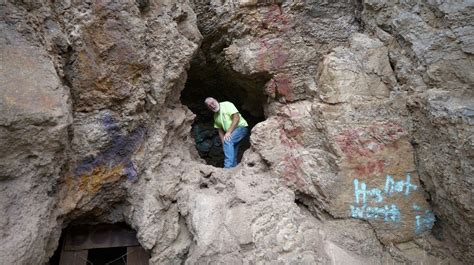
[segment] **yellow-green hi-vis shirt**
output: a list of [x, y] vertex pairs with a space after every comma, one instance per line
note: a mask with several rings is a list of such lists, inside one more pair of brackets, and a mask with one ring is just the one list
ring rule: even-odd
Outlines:
[[236, 107], [235, 107], [233, 103], [226, 101], [224, 102], [220, 102], [219, 104], [220, 110], [216, 113], [214, 113], [214, 128], [222, 128], [226, 133], [232, 123], [232, 114], [237, 113], [239, 113], [239, 117], [240, 117], [237, 127], [244, 127], [248, 126], [247, 122], [245, 120], [238, 111]]

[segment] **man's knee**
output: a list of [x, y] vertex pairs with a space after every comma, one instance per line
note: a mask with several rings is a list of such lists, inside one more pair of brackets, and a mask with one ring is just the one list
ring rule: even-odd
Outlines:
[[233, 141], [231, 140], [224, 140], [223, 146], [225, 147], [223, 148], [229, 147], [233, 147], [234, 145]]

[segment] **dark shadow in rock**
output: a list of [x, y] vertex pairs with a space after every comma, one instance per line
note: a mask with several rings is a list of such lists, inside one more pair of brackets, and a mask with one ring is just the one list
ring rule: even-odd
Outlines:
[[63, 230], [58, 248], [50, 259], [49, 264], [54, 265], [79, 264], [93, 264], [147, 264], [150, 256], [140, 245], [136, 236], [136, 232], [127, 225], [123, 223], [115, 224], [97, 224], [91, 225], [81, 224], [71, 225]]
[[263, 88], [269, 77], [264, 75], [244, 76], [227, 69], [225, 67], [207, 62], [202, 62], [196, 59], [192, 63], [188, 75], [188, 79], [184, 89], [181, 94], [181, 102], [185, 105], [197, 116], [192, 126], [191, 132], [196, 144], [196, 148], [200, 156], [205, 160], [207, 164], [217, 167], [222, 167], [224, 158], [221, 142], [217, 131], [213, 126], [213, 113], [205, 107], [204, 100], [208, 97], [212, 97], [216, 99], [220, 102], [225, 101], [231, 101], [237, 108], [249, 125], [249, 133], [242, 141], [239, 148], [238, 157], [239, 163], [245, 150], [250, 147], [250, 143], [249, 138], [251, 129], [258, 123], [265, 119], [264, 114], [263, 107], [266, 103], [266, 96], [264, 95]]

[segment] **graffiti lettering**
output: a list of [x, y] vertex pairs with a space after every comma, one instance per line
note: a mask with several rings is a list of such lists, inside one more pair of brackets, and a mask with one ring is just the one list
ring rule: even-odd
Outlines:
[[364, 204], [362, 207], [357, 207], [350, 205], [351, 213], [352, 218], [364, 219], [376, 219], [382, 216], [386, 222], [400, 222], [400, 212], [396, 205], [392, 204], [390, 205], [385, 205], [382, 207], [369, 207]]
[[374, 197], [376, 202], [382, 202], [383, 200], [382, 193], [380, 189], [374, 188], [367, 190], [366, 185], [363, 181], [360, 186], [359, 188], [359, 182], [356, 178], [353, 182], [354, 184], [354, 188], [355, 200], [357, 204], [361, 203], [366, 205], [367, 201], [367, 196], [369, 196]]
[[392, 176], [387, 175], [386, 180], [384, 192], [390, 195], [393, 193], [398, 193], [403, 192], [404, 188], [405, 190], [405, 195], [409, 195], [410, 193], [410, 188], [414, 190], [418, 189], [416, 185], [410, 183], [410, 179], [411, 177], [409, 173], [407, 173], [406, 176], [406, 181], [401, 180], [399, 181], [394, 181]]
[[[416, 215], [415, 220], [415, 233], [418, 235], [426, 231], [430, 230], [433, 226], [435, 221], [435, 217], [432, 211], [430, 210], [425, 210], [423, 213]], [[421, 207], [415, 204], [413, 204], [413, 209], [416, 211], [422, 211]]]
[[[403, 194], [405, 196], [409, 196], [411, 191], [417, 190], [417, 185], [411, 183], [411, 177], [410, 173], [406, 173], [406, 178], [403, 180], [396, 180], [391, 176], [387, 174], [385, 181], [384, 189], [382, 190], [378, 188], [369, 188], [366, 183], [357, 179], [353, 179], [354, 191], [354, 205], [350, 205], [350, 213], [352, 218], [368, 220], [379, 220], [383, 219], [384, 222], [399, 223], [402, 217], [400, 210], [396, 204], [386, 204], [382, 206], [368, 206], [368, 203], [383, 203], [386, 196], [392, 196], [397, 193]], [[417, 235], [432, 228], [435, 221], [435, 217], [431, 210], [424, 210], [416, 204], [413, 204], [413, 210], [418, 213], [415, 217], [415, 232]]]
[[359, 179], [354, 179], [353, 183], [354, 185], [354, 190], [355, 204], [363, 206], [350, 206], [351, 211], [351, 215], [353, 218], [366, 219], [377, 219], [383, 217], [384, 221], [389, 222], [396, 222], [400, 221], [400, 212], [396, 205], [393, 204], [389, 205], [385, 205], [382, 207], [373, 207], [367, 206], [367, 201], [373, 201], [377, 203], [381, 203], [384, 199], [383, 194], [381, 189], [375, 188], [367, 189], [366, 183], [362, 182], [359, 183]]

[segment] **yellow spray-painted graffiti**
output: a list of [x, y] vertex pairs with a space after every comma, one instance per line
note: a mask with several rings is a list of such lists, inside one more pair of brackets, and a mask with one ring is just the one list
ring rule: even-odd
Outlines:
[[95, 192], [100, 188], [100, 185], [112, 180], [119, 179], [122, 175], [126, 175], [128, 180], [134, 182], [138, 180], [137, 172], [131, 158], [134, 153], [138, 150], [146, 133], [146, 129], [142, 124], [127, 134], [122, 134], [120, 126], [108, 113], [103, 118], [103, 122], [104, 128], [110, 138], [110, 142], [107, 148], [101, 151], [98, 155], [86, 157], [76, 165], [73, 174], [75, 179], [79, 179], [78, 183], [80, 190], [85, 190]]
[[98, 192], [103, 185], [109, 183], [113, 183], [119, 180], [122, 176], [126, 176], [122, 173], [124, 169], [123, 164], [109, 169], [103, 166], [98, 167], [94, 169], [90, 175], [83, 175], [79, 177], [69, 176], [66, 179], [66, 184], [69, 191], [78, 191], [90, 193], [94, 193]]

